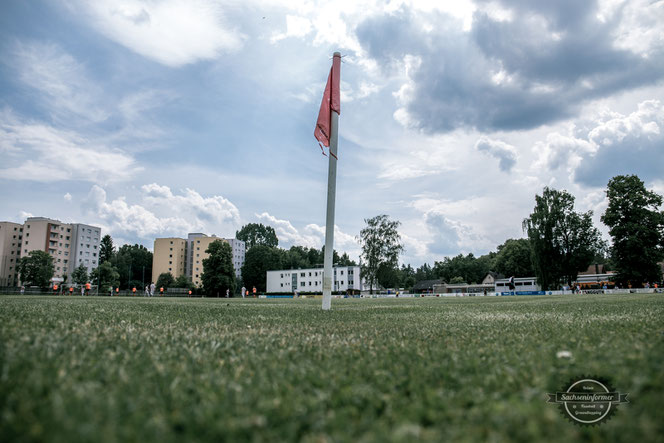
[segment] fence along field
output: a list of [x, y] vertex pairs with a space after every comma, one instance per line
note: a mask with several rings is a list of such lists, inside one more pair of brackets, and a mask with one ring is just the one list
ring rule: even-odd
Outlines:
[[[318, 300], [238, 299], [191, 299], [1, 296], [0, 303], [0, 428], [4, 441], [231, 440], [307, 441], [502, 440], [529, 441], [583, 439], [618, 441], [656, 441], [664, 435], [661, 401], [664, 396], [664, 299], [661, 294], [619, 294], [611, 295], [402, 299], [335, 299], [332, 312], [322, 312]], [[632, 399], [608, 422], [596, 427], [582, 428], [569, 423], [545, 397], [570, 379], [582, 375], [606, 376]]]

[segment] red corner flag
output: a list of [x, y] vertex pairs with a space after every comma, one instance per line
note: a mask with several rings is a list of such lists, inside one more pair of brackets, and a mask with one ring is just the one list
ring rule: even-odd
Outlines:
[[331, 110], [340, 115], [340, 55], [335, 53], [332, 66], [328, 78], [323, 97], [314, 134], [315, 138], [324, 146], [329, 147], [330, 143], [331, 119]]

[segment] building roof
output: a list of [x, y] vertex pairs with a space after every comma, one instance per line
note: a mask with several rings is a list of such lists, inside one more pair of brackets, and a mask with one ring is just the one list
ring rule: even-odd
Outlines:
[[418, 282], [413, 286], [412, 291], [433, 290], [433, 286], [437, 284], [442, 284], [444, 280], [440, 279], [435, 279], [433, 280], [423, 280]]

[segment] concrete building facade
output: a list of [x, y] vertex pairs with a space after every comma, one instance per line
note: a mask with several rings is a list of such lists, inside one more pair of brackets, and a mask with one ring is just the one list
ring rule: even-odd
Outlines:
[[21, 248], [23, 232], [23, 225], [11, 222], [0, 222], [0, 286], [17, 286], [19, 281], [18, 268], [18, 263], [20, 259]]
[[201, 277], [203, 273], [203, 266], [202, 261], [210, 256], [205, 252], [211, 243], [215, 241], [226, 241], [225, 239], [214, 236], [201, 236], [192, 240], [192, 273], [190, 277], [193, 284], [197, 286], [202, 286], [202, 281]]
[[76, 267], [84, 265], [89, 273], [98, 267], [99, 259], [99, 249], [101, 234], [101, 227], [76, 223], [71, 224], [44, 217], [29, 217], [22, 226], [22, 240], [20, 246], [20, 257], [27, 257], [32, 251], [39, 250], [49, 253], [53, 258], [54, 272], [53, 281], [62, 281], [67, 277], [71, 282], [71, 274]]
[[210, 255], [206, 251], [211, 243], [218, 240], [227, 242], [231, 246], [232, 252], [232, 259], [236, 277], [241, 277], [241, 271], [245, 258], [245, 242], [234, 239], [225, 239], [213, 235], [209, 236], [202, 233], [189, 233], [187, 239], [177, 238], [159, 238], [155, 240], [153, 260], [153, 281], [155, 281], [162, 272], [171, 272], [175, 278], [184, 274], [195, 286], [200, 286], [202, 282], [203, 266], [202, 261]]
[[181, 238], [157, 238], [154, 242], [153, 262], [152, 271], [152, 282], [156, 283], [160, 274], [168, 272], [172, 274], [174, 278], [187, 274], [186, 273], [187, 241]]
[[237, 278], [242, 278], [241, 269], [245, 262], [246, 246], [245, 242], [240, 240], [234, 239], [225, 239], [230, 245], [232, 249], [233, 259], [233, 263], [235, 274]]
[[101, 237], [101, 229], [98, 227], [79, 223], [71, 224], [71, 258], [69, 261], [69, 275], [77, 268], [82, 265], [86, 267], [88, 274], [99, 266], [99, 252]]
[[[296, 292], [322, 292], [323, 272], [323, 268], [313, 268], [309, 269], [299, 269], [267, 271], [267, 277], [266, 292], [271, 293], [288, 292], [292, 293]], [[362, 291], [362, 286], [360, 270], [360, 266], [337, 266], [333, 268], [334, 275], [333, 284], [333, 291], [337, 292], [356, 291]]]
[[24, 224], [24, 228], [21, 257], [26, 257], [33, 251], [39, 250], [44, 251], [51, 255], [53, 259], [54, 270], [53, 281], [62, 281], [69, 272], [69, 268], [72, 257], [71, 253], [72, 233], [71, 225], [53, 219], [42, 217], [29, 217]]

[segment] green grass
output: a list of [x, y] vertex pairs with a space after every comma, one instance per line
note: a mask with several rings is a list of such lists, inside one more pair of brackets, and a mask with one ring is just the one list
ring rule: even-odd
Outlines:
[[[333, 300], [332, 312], [321, 312], [319, 300], [172, 299], [52, 297], [0, 297], [0, 441], [161, 441], [410, 441], [414, 440], [511, 441], [662, 441], [664, 437], [664, 295], [626, 295], [423, 299]], [[608, 376], [617, 390], [629, 393], [630, 404], [622, 405], [609, 422], [595, 427], [579, 427], [568, 422], [554, 405], [546, 403], [546, 393], [558, 391], [566, 381], [582, 375]], [[572, 358], [557, 358], [557, 351], [571, 351]]]

